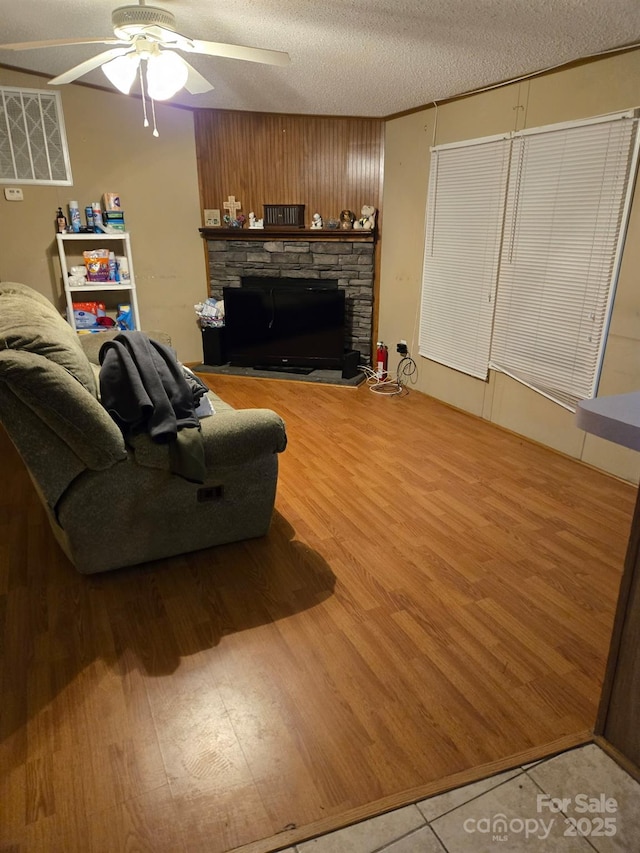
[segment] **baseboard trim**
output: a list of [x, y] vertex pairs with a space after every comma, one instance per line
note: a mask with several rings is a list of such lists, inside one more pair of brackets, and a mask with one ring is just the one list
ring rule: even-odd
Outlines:
[[640, 767], [625, 756], [603, 736], [598, 735], [594, 735], [593, 741], [616, 762], [622, 769], [640, 783]]

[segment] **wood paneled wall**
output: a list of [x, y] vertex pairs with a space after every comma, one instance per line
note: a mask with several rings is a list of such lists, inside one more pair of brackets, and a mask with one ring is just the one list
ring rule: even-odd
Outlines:
[[261, 218], [264, 204], [305, 204], [305, 220], [308, 227], [314, 212], [319, 211], [324, 219], [338, 215], [343, 208], [351, 209], [358, 215], [363, 204], [371, 204], [380, 209], [383, 175], [384, 121], [379, 119], [264, 114], [198, 109], [195, 113], [195, 135], [202, 208], [219, 208], [224, 216], [223, 201], [233, 194], [242, 204], [242, 211], [246, 216], [253, 210]]

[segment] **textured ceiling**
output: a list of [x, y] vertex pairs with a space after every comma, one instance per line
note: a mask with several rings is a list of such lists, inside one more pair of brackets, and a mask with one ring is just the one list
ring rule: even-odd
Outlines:
[[[640, 3], [636, 0], [314, 0], [153, 0], [152, 4], [174, 12], [178, 31], [188, 37], [288, 51], [292, 65], [281, 68], [228, 59], [191, 55], [188, 60], [215, 85], [214, 91], [194, 97], [181, 92], [172, 102], [201, 107], [271, 112], [382, 117], [640, 40]], [[50, 38], [112, 36], [111, 15], [119, 0], [64, 0], [63, 4], [44, 0], [0, 0], [0, 42], [8, 43]], [[15, 52], [0, 50], [0, 63], [55, 75], [108, 48], [102, 45], [85, 45]], [[84, 82], [110, 86], [99, 69], [80, 79]]]

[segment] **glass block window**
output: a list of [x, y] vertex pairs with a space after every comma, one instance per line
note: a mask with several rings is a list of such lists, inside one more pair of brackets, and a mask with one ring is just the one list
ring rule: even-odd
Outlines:
[[72, 180], [60, 93], [53, 91], [7, 87], [0, 87], [0, 183], [71, 185]]

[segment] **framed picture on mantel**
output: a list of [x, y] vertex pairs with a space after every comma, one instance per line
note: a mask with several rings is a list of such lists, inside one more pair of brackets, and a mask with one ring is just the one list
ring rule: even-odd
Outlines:
[[204, 209], [204, 223], [205, 227], [221, 227], [221, 215], [219, 209]]

